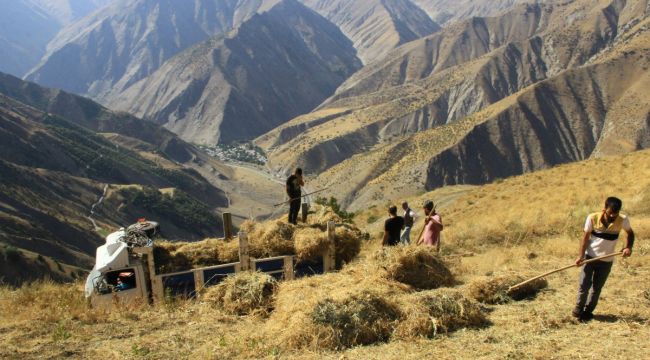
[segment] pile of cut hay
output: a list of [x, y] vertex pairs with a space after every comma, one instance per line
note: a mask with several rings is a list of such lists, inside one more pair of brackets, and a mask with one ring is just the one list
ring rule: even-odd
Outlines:
[[446, 265], [438, 256], [433, 248], [421, 246], [396, 246], [383, 249], [375, 255], [374, 260], [377, 264], [385, 269], [389, 278], [411, 286], [415, 288], [424, 290], [433, 289], [440, 287], [453, 285], [454, 279], [452, 274]]
[[509, 302], [512, 300], [521, 300], [534, 297], [540, 290], [545, 288], [549, 285], [544, 278], [538, 279], [525, 285], [516, 288], [508, 292], [510, 287], [527, 279], [524, 275], [506, 274], [492, 278], [483, 280], [478, 280], [469, 285], [469, 295], [477, 301], [488, 304], [501, 304]]
[[312, 260], [316, 260], [325, 253], [329, 246], [328, 236], [327, 233], [317, 228], [311, 228], [307, 227], [298, 229], [294, 233], [293, 240], [295, 248], [295, 252], [298, 256], [298, 261]]
[[[242, 224], [241, 229], [247, 233], [249, 248], [249, 255], [253, 258], [263, 258], [288, 255], [296, 255], [299, 261], [319, 261], [329, 246], [329, 242], [326, 229], [327, 225], [326, 220], [333, 218], [329, 215], [331, 211], [323, 210], [320, 218], [313, 220], [311, 225], [301, 224], [297, 226], [279, 221], [255, 222], [247, 221]], [[226, 240], [220, 239], [207, 239], [199, 242], [179, 242], [157, 241], [154, 248], [154, 254], [156, 261], [157, 273], [166, 273], [187, 270], [192, 268], [231, 263], [239, 261], [239, 239]], [[346, 224], [337, 224], [334, 237], [336, 263], [339, 268], [353, 260], [360, 252], [362, 242], [368, 235], [352, 225]], [[315, 222], [322, 220], [326, 222], [322, 224]]]
[[460, 291], [451, 289], [440, 289], [442, 290], [428, 291], [414, 294], [404, 297], [402, 308], [406, 317], [395, 330], [395, 337], [401, 339], [409, 339], [419, 337], [425, 337], [430, 338], [435, 336], [439, 333], [445, 333], [468, 327], [482, 327], [489, 323], [485, 313], [480, 305], [475, 301], [463, 295]]
[[228, 277], [217, 285], [204, 290], [200, 297], [202, 301], [206, 301], [221, 309], [228, 314], [237, 315], [247, 315], [251, 314], [260, 315], [267, 315], [272, 309], [272, 300], [277, 284], [276, 280], [268, 274], [256, 272], [244, 271]]
[[483, 309], [478, 303], [455, 290], [433, 290], [417, 293], [414, 288], [390, 278], [370, 259], [345, 266], [341, 272], [281, 283], [275, 298], [275, 308], [263, 330], [277, 342], [276, 346], [291, 349], [310, 348], [316, 350], [325, 348], [334, 350], [398, 339], [421, 337], [431, 337], [439, 333], [452, 331], [465, 327], [483, 326], [487, 321]]
[[388, 340], [402, 315], [396, 304], [369, 290], [356, 294], [352, 294], [344, 298], [337, 300], [326, 298], [318, 302], [311, 311], [310, 317], [314, 325], [320, 327], [321, 334], [330, 341], [328, 348], [341, 349], [361, 345], [366, 345]]

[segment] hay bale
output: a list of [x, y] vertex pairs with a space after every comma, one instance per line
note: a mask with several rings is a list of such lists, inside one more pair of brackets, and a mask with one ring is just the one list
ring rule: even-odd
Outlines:
[[336, 263], [338, 268], [342, 267], [343, 265], [352, 261], [360, 253], [362, 240], [365, 238], [365, 234], [361, 232], [358, 228], [346, 224], [336, 227], [335, 232], [335, 243]]
[[231, 240], [221, 242], [219, 248], [217, 256], [220, 264], [226, 264], [230, 263], [239, 262], [239, 240], [236, 238]]
[[360, 345], [367, 345], [388, 340], [401, 317], [401, 313], [394, 303], [371, 291], [364, 291], [339, 300], [328, 298], [318, 302], [311, 312], [310, 316], [314, 324], [321, 327], [331, 341], [329, 347], [336, 349], [342, 349]]
[[413, 246], [403, 247], [399, 246], [384, 249], [374, 257], [381, 267], [385, 268], [389, 278], [411, 286], [417, 289], [434, 289], [439, 287], [452, 285], [454, 281], [453, 275], [445, 264], [437, 255], [431, 247]]
[[294, 225], [278, 221], [272, 221], [256, 224], [248, 235], [249, 247], [249, 254], [256, 258], [261, 258], [295, 254], [295, 250], [293, 242], [293, 233], [295, 229]]
[[300, 227], [295, 230], [293, 237], [295, 251], [299, 261], [315, 261], [319, 260], [328, 248], [329, 244], [327, 233], [317, 228], [304, 227]]
[[[304, 278], [288, 282], [281, 282], [275, 298], [275, 308], [263, 330], [268, 338], [274, 339], [274, 345], [291, 350], [307, 348], [315, 350], [343, 348], [358, 343], [387, 340], [387, 329], [397, 325], [391, 323], [397, 311], [392, 299], [396, 296], [407, 293], [410, 289], [403, 285], [389, 280], [363, 266], [351, 266], [337, 273], [329, 273], [321, 276]], [[363, 329], [363, 335], [355, 336], [341, 328], [341, 323], [334, 320], [345, 318], [349, 316], [363, 318], [353, 326]], [[368, 319], [379, 319], [377, 326], [365, 325]], [[377, 314], [380, 306], [387, 308], [387, 313]], [[360, 314], [354, 311], [370, 311], [373, 315]]]
[[227, 278], [218, 285], [208, 288], [201, 296], [201, 301], [206, 301], [223, 310], [224, 312], [235, 315], [247, 315], [251, 314], [266, 315], [272, 310], [272, 298], [276, 288], [277, 283], [275, 279], [269, 275], [262, 273], [245, 271], [247, 272], [241, 272]]
[[402, 339], [410, 339], [418, 337], [433, 337], [440, 333], [445, 333], [464, 328], [485, 326], [489, 323], [485, 313], [477, 302], [465, 296], [459, 290], [443, 289], [439, 290], [424, 292], [410, 295], [403, 298], [401, 306], [405, 318], [394, 331], [395, 338]]
[[539, 279], [508, 292], [508, 288], [527, 279], [529, 277], [513, 274], [505, 274], [490, 279], [474, 281], [469, 287], [469, 295], [476, 300], [483, 303], [492, 304], [501, 304], [509, 302], [513, 300], [521, 300], [534, 297], [540, 290], [549, 286], [545, 278]]

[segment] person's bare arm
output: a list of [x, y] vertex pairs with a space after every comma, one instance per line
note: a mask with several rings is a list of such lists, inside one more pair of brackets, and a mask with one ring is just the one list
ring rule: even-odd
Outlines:
[[633, 244], [634, 246], [635, 235], [632, 229], [628, 230], [626, 230], [627, 235], [626, 244], [623, 250], [623, 257], [627, 257], [631, 256], [632, 250]]
[[580, 266], [585, 259], [585, 254], [589, 241], [591, 234], [590, 232], [585, 232], [582, 241], [580, 245], [579, 256], [576, 260], [575, 263], [576, 265]]

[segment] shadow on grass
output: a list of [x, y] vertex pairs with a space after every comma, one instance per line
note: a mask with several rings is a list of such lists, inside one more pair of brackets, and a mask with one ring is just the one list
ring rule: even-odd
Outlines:
[[648, 322], [648, 319], [637, 315], [626, 315], [604, 314], [595, 314], [593, 320], [595, 321], [609, 323], [615, 323], [621, 321], [627, 322], [646, 323]]

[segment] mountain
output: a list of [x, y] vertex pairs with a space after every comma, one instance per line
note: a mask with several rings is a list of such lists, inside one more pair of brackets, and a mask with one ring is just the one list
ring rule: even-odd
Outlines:
[[17, 76], [22, 76], [38, 63], [45, 52], [47, 45], [62, 27], [71, 22], [84, 16], [106, 4], [110, 0], [13, 0], [0, 2], [0, 72], [10, 73]]
[[206, 144], [251, 139], [300, 114], [311, 110], [332, 94], [338, 85], [361, 66], [350, 41], [330, 22], [294, 0], [284, 0], [265, 12], [253, 17], [225, 36], [217, 36], [186, 51], [167, 62], [155, 73], [135, 84], [109, 103], [110, 107], [126, 111], [164, 125], [187, 141]]
[[226, 32], [273, 2], [260, 0], [203, 0], [188, 2], [165, 0], [115, 0], [107, 7], [66, 27], [49, 43], [47, 52], [39, 64], [27, 75], [27, 79], [49, 87], [58, 88], [102, 100], [120, 92], [157, 69], [167, 60], [182, 51], [214, 35]]
[[437, 31], [441, 28], [428, 17], [424, 11], [409, 0], [395, 0], [391, 1], [377, 0], [350, 1], [344, 0], [301, 0], [302, 3], [316, 11], [338, 26], [341, 30], [352, 42], [357, 51], [359, 57], [364, 63], [379, 59], [386, 55], [390, 50], [399, 45], [422, 37]]
[[439, 0], [411, 0], [417, 5], [423, 9], [430, 17], [434, 21], [440, 24], [449, 24], [474, 17], [478, 17], [493, 16], [518, 4], [525, 3], [542, 2], [543, 0], [534, 1], [529, 0]]
[[200, 239], [220, 233], [223, 229], [214, 209], [228, 207], [228, 200], [223, 191], [213, 186], [191, 166], [199, 155], [194, 147], [184, 142], [168, 131], [128, 115], [114, 113], [86, 99], [56, 90], [46, 89], [5, 74], [0, 74], [0, 187], [0, 240], [5, 244], [55, 260], [68, 266], [86, 268], [92, 265], [95, 248], [103, 241], [98, 232], [106, 232], [134, 222], [137, 218], [144, 217], [161, 221], [164, 236], [173, 239]]
[[[363, 73], [368, 75], [358, 79], [313, 113], [297, 118], [257, 139], [257, 143], [269, 152], [270, 165], [275, 171], [284, 172], [299, 165], [312, 174], [320, 174], [315, 186], [335, 184], [346, 204], [357, 206], [389, 196], [455, 183], [480, 183], [557, 164], [610, 153], [615, 149], [627, 151], [645, 147], [646, 111], [643, 100], [632, 102], [627, 110], [636, 115], [628, 120], [611, 106], [626, 103], [617, 98], [602, 99], [602, 89], [617, 84], [614, 64], [626, 64], [626, 74], [630, 79], [643, 78], [647, 69], [642, 61], [623, 62], [620, 50], [635, 38], [636, 53], [643, 51], [649, 13], [647, 1], [614, 2], [602, 1], [596, 6], [589, 1], [573, 1], [561, 4], [525, 5], [497, 18], [474, 19], [448, 27], [439, 34], [404, 45], [386, 57], [387, 61], [368, 65], [351, 79]], [[553, 155], [535, 155], [535, 160], [522, 165], [519, 156], [531, 156], [536, 150], [508, 145], [513, 142], [530, 144], [534, 141], [509, 132], [521, 124], [534, 122], [529, 118], [535, 111], [526, 114], [514, 110], [508, 116], [509, 127], [471, 132], [499, 109], [511, 107], [513, 101], [525, 101], [532, 110], [547, 99], [546, 107], [569, 107], [578, 118], [565, 119], [575, 122], [567, 133], [558, 134], [562, 139], [585, 138], [585, 130], [592, 133], [590, 140], [567, 140], [570, 145], [553, 143], [553, 139], [542, 135], [535, 141], [543, 147], [567, 147]], [[553, 99], [553, 92], [536, 92], [541, 83], [563, 82], [568, 70], [599, 74], [580, 77], [565, 87], [552, 86], [565, 95]], [[453, 160], [435, 157], [437, 153], [464, 140], [469, 131], [472, 135], [471, 143], [489, 146], [459, 149], [464, 155]], [[631, 137], [626, 146], [612, 146], [610, 134], [628, 130]], [[489, 149], [511, 149], [510, 155], [504, 155], [489, 168], [485, 165], [497, 157]], [[621, 87], [632, 93], [640, 84], [621, 81]], [[490, 140], [496, 130], [502, 134], [502, 144]], [[601, 107], [586, 108], [586, 102], [601, 102]], [[608, 133], [601, 133], [605, 119], [616, 119], [607, 122]], [[608, 56], [606, 61], [597, 67], [595, 62]], [[621, 125], [628, 122], [635, 124], [631, 127]]]

